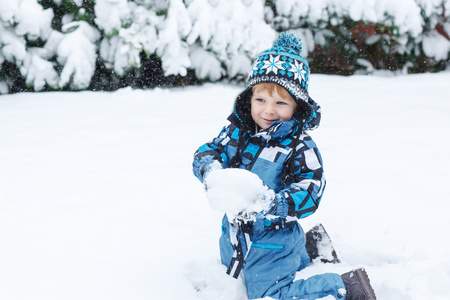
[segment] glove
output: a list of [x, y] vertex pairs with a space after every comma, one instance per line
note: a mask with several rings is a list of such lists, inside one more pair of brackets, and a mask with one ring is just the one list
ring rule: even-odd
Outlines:
[[274, 210], [275, 206], [275, 202], [273, 198], [266, 195], [268, 194], [263, 194], [261, 199], [256, 200], [254, 204], [248, 207], [247, 209], [240, 212], [238, 214], [235, 218], [237, 220], [246, 222], [251, 221], [255, 221], [255, 219], [259, 219], [264, 218]]
[[218, 161], [214, 160], [212, 162], [206, 163], [200, 168], [200, 175], [202, 176], [203, 182], [205, 186], [205, 189], [207, 189], [206, 183], [205, 182], [205, 178], [214, 170], [218, 170], [222, 169], [222, 166]]
[[210, 172], [205, 178], [206, 192], [210, 202], [210, 206], [215, 210], [226, 213], [230, 220], [236, 217], [243, 218], [253, 218], [259, 213], [267, 213], [273, 206], [274, 192], [263, 184], [262, 180], [255, 174], [243, 169], [217, 169]]
[[276, 195], [275, 194], [272, 190], [270, 191], [274, 193], [269, 196], [264, 195], [264, 197], [261, 201], [261, 205], [262, 209], [256, 214], [256, 218], [262, 218], [269, 214], [273, 213], [276, 209], [276, 203], [274, 195]]

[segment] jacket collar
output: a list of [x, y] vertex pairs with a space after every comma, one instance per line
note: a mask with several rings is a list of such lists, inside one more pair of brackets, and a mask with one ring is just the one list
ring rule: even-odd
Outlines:
[[260, 137], [267, 141], [272, 140], [281, 140], [285, 138], [286, 136], [295, 134], [298, 130], [298, 125], [294, 120], [291, 120], [287, 121], [278, 121], [274, 122], [271, 126], [266, 129], [260, 131], [253, 135], [255, 137]]

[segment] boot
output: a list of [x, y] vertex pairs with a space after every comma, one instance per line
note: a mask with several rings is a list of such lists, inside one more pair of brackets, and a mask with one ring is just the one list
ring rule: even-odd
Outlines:
[[306, 243], [305, 247], [312, 263], [314, 261], [319, 261], [323, 263], [339, 263], [340, 261], [337, 256], [336, 252], [333, 247], [331, 240], [329, 236], [325, 230], [322, 224], [318, 224], [311, 229], [305, 234], [306, 238]]
[[362, 269], [357, 269], [341, 275], [343, 281], [346, 288], [346, 300], [377, 300], [373, 289], [370, 284], [370, 281], [367, 274], [365, 270], [361, 268]]

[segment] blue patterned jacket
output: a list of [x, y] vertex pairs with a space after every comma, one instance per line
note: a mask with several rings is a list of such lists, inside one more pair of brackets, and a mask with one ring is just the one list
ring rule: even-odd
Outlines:
[[[194, 155], [193, 170], [196, 177], [201, 181], [210, 164], [214, 161], [220, 162], [223, 168], [236, 167], [248, 170], [258, 175], [264, 183], [276, 192], [275, 210], [273, 214], [283, 219], [283, 227], [293, 223], [298, 219], [311, 215], [318, 207], [325, 185], [325, 178], [323, 173], [322, 158], [316, 145], [309, 135], [301, 130], [302, 127], [293, 120], [275, 122], [268, 129], [255, 133], [238, 127], [239, 123], [229, 118], [233, 123], [223, 128], [219, 135], [211, 141], [201, 146]], [[231, 162], [238, 157], [238, 162]], [[230, 167], [230, 163], [235, 165]]]

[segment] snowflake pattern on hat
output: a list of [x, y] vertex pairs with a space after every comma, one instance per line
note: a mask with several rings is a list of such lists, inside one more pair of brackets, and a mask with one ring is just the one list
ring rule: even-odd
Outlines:
[[303, 87], [307, 89], [308, 76], [309, 70], [306, 64], [300, 64], [295, 60], [290, 57], [285, 56], [273, 55], [266, 55], [259, 58], [259, 62], [253, 65], [252, 70], [253, 76], [270, 75], [271, 72], [275, 75], [281, 74], [281, 76], [296, 80], [300, 79]]
[[281, 85], [289, 91], [293, 96], [298, 104], [300, 100], [308, 104], [309, 96], [307, 91], [308, 87], [309, 68], [307, 61], [301, 55], [302, 45], [301, 41], [296, 35], [286, 32], [279, 34], [278, 39], [274, 42], [273, 47], [266, 50], [259, 54], [253, 63], [252, 70], [248, 78], [248, 88], [263, 81], [275, 82]]

